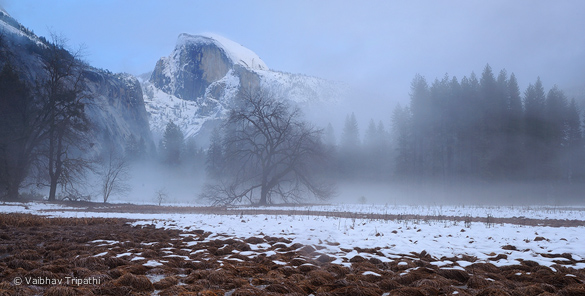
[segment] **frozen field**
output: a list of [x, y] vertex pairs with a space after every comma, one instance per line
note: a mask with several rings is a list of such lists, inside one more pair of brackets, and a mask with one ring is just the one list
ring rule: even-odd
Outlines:
[[[504, 223], [465, 222], [461, 221], [413, 219], [394, 220], [347, 218], [302, 215], [307, 211], [337, 213], [342, 212], [404, 215], [508, 218], [519, 217], [534, 219], [578, 220], [585, 221], [585, 207], [535, 207], [435, 206], [373, 205], [342, 204], [289, 207], [270, 207], [271, 210], [282, 210], [279, 214], [269, 215], [264, 214], [252, 215], [238, 214], [238, 209], [245, 210], [258, 208], [238, 208], [231, 214], [185, 214], [163, 213], [158, 214], [98, 212], [99, 204], [92, 208], [73, 208], [55, 204], [37, 203], [5, 203], [0, 206], [0, 212], [8, 213], [13, 212], [47, 215], [54, 217], [101, 217], [138, 219], [133, 225], [153, 225], [158, 228], [184, 230], [199, 229], [212, 233], [206, 240], [228, 237], [238, 239], [267, 236], [287, 238], [292, 244], [298, 243], [315, 247], [319, 251], [335, 258], [334, 262], [345, 266], [355, 256], [374, 258], [385, 262], [425, 251], [433, 258], [433, 264], [448, 267], [464, 267], [472, 262], [488, 262], [498, 266], [513, 265], [524, 260], [530, 260], [549, 267], [555, 264], [562, 264], [579, 269], [585, 269], [585, 227], [550, 227], [534, 225], [519, 225]], [[258, 256], [266, 246], [259, 244], [246, 256]], [[378, 249], [376, 253], [359, 253], [355, 248]]]

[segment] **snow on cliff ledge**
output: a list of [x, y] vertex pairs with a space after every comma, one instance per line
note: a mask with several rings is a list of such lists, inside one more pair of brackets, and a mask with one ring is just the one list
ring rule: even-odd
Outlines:
[[185, 33], [179, 35], [176, 48], [180, 48], [187, 45], [197, 43], [210, 44], [214, 44], [223, 50], [232, 62], [254, 70], [269, 70], [268, 66], [261, 60], [259, 56], [249, 49], [231, 40], [216, 34], [208, 33], [197, 35], [192, 35]]

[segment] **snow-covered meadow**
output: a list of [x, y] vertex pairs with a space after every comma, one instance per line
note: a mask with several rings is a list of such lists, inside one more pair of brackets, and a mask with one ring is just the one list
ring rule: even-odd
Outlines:
[[[290, 245], [299, 244], [316, 248], [320, 252], [336, 259], [332, 262], [346, 265], [355, 256], [359, 255], [365, 258], [375, 258], [383, 262], [396, 261], [424, 251], [433, 257], [433, 264], [448, 267], [465, 267], [473, 262], [488, 262], [498, 266], [518, 264], [522, 260], [534, 261], [545, 267], [560, 264], [579, 269], [585, 269], [585, 226], [566, 227], [553, 227], [533, 225], [497, 224], [492, 223], [444, 220], [416, 219], [389, 220], [377, 219], [342, 218], [331, 215], [303, 215], [308, 211], [399, 214], [407, 215], [484, 217], [488, 215], [497, 218], [522, 217], [532, 219], [580, 220], [585, 222], [585, 207], [520, 207], [454, 206], [359, 205], [355, 204], [321, 205], [269, 208], [273, 210], [283, 210], [275, 214], [243, 214], [243, 210], [256, 208], [244, 208], [232, 209], [231, 214], [188, 214], [162, 213], [158, 214], [102, 212], [98, 204], [92, 208], [74, 208], [61, 205], [44, 203], [5, 203], [0, 206], [1, 213], [19, 212], [56, 217], [100, 217], [136, 219], [135, 225], [153, 225], [158, 228], [185, 230], [199, 229], [211, 233], [206, 240], [224, 237], [239, 239], [268, 236], [285, 238], [291, 241]], [[257, 256], [262, 253], [271, 256], [262, 250], [268, 247], [261, 243], [254, 246], [252, 251], [246, 252], [245, 256]], [[359, 253], [360, 249], [378, 249], [375, 253]]]

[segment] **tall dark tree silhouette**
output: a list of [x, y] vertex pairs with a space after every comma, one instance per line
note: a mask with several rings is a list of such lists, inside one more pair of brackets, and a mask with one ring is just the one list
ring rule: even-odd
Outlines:
[[46, 157], [46, 168], [48, 172], [49, 190], [49, 201], [55, 200], [57, 187], [60, 184], [64, 186], [72, 184], [78, 177], [83, 175], [85, 171], [89, 166], [89, 162], [83, 159], [75, 150], [80, 150], [87, 144], [86, 133], [89, 129], [89, 121], [85, 113], [85, 103], [87, 99], [83, 82], [83, 72], [86, 65], [80, 60], [82, 49], [72, 54], [66, 49], [66, 39], [52, 33], [52, 41], [44, 53], [44, 68], [46, 75], [36, 88], [38, 92], [37, 96], [42, 105], [43, 113], [43, 120], [46, 124], [47, 131], [47, 138], [43, 152]]
[[173, 122], [169, 122], [166, 127], [164, 132], [162, 141], [160, 146], [163, 158], [166, 163], [172, 165], [176, 165], [180, 164], [181, 160], [182, 153], [184, 148], [184, 135], [179, 126], [178, 126]]
[[525, 111], [524, 115], [525, 137], [525, 149], [527, 153], [526, 158], [527, 165], [526, 168], [526, 175], [532, 178], [541, 178], [545, 173], [542, 165], [546, 162], [545, 142], [546, 136], [546, 127], [545, 114], [546, 110], [545, 97], [545, 93], [539, 76], [535, 83], [529, 85], [524, 93], [524, 105]]
[[18, 77], [18, 73], [13, 69], [11, 65], [6, 64], [0, 73], [0, 184], [2, 187], [0, 190], [0, 196], [9, 200], [17, 200], [19, 196], [19, 190], [28, 174], [31, 167], [37, 158], [36, 149], [44, 137], [45, 133], [44, 129], [36, 123], [37, 115], [40, 111], [38, 107], [35, 103], [26, 84]]

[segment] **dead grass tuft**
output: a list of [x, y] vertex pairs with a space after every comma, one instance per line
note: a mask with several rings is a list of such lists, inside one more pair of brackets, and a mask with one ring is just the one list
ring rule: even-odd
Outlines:
[[113, 225], [114, 224], [124, 224], [132, 220], [127, 219], [111, 218], [50, 218], [31, 214], [11, 213], [6, 214], [0, 214], [0, 227], [8, 226], [15, 227], [51, 226], [81, 226], [105, 224]]
[[232, 294], [232, 296], [261, 296], [266, 294], [261, 290], [257, 288], [250, 286], [246, 286], [248, 287], [242, 287], [235, 290]]
[[408, 287], [404, 287], [391, 291], [390, 295], [395, 296], [426, 296], [426, 295], [421, 288]]
[[465, 268], [468, 273], [475, 273], [478, 271], [480, 271], [488, 273], [498, 273], [501, 271], [498, 267], [491, 263], [475, 263], [465, 267]]
[[510, 293], [501, 288], [494, 287], [491, 287], [484, 289], [477, 294], [477, 296], [510, 296]]
[[142, 275], [135, 275], [130, 273], [126, 273], [116, 280], [116, 285], [121, 286], [127, 286], [132, 287], [133, 290], [138, 291], [154, 291], [154, 286], [146, 276]]
[[372, 287], [354, 286], [348, 286], [346, 287], [338, 288], [332, 291], [331, 292], [332, 295], [339, 296], [373, 296], [377, 296], [382, 294], [383, 293], [380, 289]]
[[52, 286], [45, 291], [44, 295], [47, 296], [74, 296], [78, 295], [74, 288], [66, 286]]
[[387, 279], [383, 279], [377, 283], [379, 288], [385, 291], [388, 291], [396, 289], [402, 286], [397, 282], [395, 280]]
[[466, 282], [469, 278], [470, 277], [468, 273], [466, 271], [457, 269], [439, 269], [437, 273], [441, 276], [447, 279], [449, 279], [457, 281], [462, 284]]
[[416, 281], [412, 284], [412, 286], [417, 287], [428, 287], [438, 289], [445, 286], [449, 286], [453, 284], [453, 281], [440, 277], [436, 277], [438, 278], [427, 279], [423, 279]]
[[249, 244], [257, 244], [264, 243], [265, 241], [265, 239], [257, 237], [250, 237], [246, 239], [245, 242]]
[[201, 270], [196, 270], [190, 273], [184, 280], [184, 282], [188, 284], [192, 284], [198, 280], [202, 279], [206, 279], [209, 276], [210, 272], [209, 270], [203, 270], [199, 269]]
[[28, 249], [30, 250], [25, 250], [14, 255], [14, 257], [18, 259], [29, 260], [38, 260], [42, 258], [42, 257], [36, 250], [32, 250]]
[[393, 279], [400, 284], [405, 285], [409, 285], [416, 281], [427, 278], [431, 277], [435, 272], [436, 271], [426, 268], [418, 268], [414, 270], [406, 274], [407, 275], [399, 276], [398, 276]]
[[39, 262], [28, 260], [18, 259], [13, 257], [7, 262], [7, 266], [12, 269], [16, 269], [21, 268], [25, 270], [30, 271], [41, 267], [41, 265]]
[[467, 286], [471, 288], [478, 289], [482, 289], [487, 287], [491, 285], [490, 281], [486, 280], [486, 279], [480, 276], [477, 276], [473, 275], [475, 276], [471, 276], [467, 282]]
[[325, 269], [331, 274], [335, 276], [337, 278], [341, 278], [350, 273], [350, 269], [344, 266], [339, 265], [335, 264], [328, 264]]
[[62, 277], [50, 271], [41, 269], [35, 269], [27, 274], [26, 276], [30, 278], [42, 278], [57, 279], [62, 278]]
[[335, 277], [328, 272], [327, 271], [319, 270], [312, 270], [314, 271], [310, 271], [307, 275], [307, 277], [312, 285], [319, 286], [331, 283], [335, 280]]
[[179, 282], [178, 278], [174, 276], [169, 276], [171, 277], [166, 277], [162, 279], [157, 282], [153, 283], [154, 288], [157, 290], [161, 290], [169, 288], [178, 284]]
[[277, 293], [282, 294], [287, 294], [291, 292], [289, 288], [284, 285], [280, 284], [272, 284], [270, 285], [269, 285], [264, 289], [265, 291]]
[[234, 278], [234, 275], [224, 270], [213, 270], [215, 271], [211, 271], [207, 277], [211, 284], [219, 285], [224, 283], [229, 282]]
[[567, 296], [580, 296], [585, 295], [585, 284], [573, 284], [563, 289], [558, 291], [558, 295]]
[[[225, 292], [221, 290], [204, 290], [197, 293], [193, 293], [191, 292], [183, 294], [179, 294], [179, 296], [192, 296], [190, 295], [199, 296], [220, 296], [225, 294]], [[234, 295], [233, 293], [232, 295]]]
[[130, 264], [130, 261], [120, 258], [111, 256], [107, 256], [104, 260], [104, 264], [110, 268], [116, 268], [116, 267]]
[[109, 268], [104, 264], [104, 260], [102, 258], [91, 256], [87, 256], [89, 257], [83, 257], [77, 258], [73, 261], [73, 265], [76, 267], [81, 267], [96, 271], [101, 270], [106, 270]]
[[[184, 287], [182, 286], [173, 286], [165, 288], [157, 294], [160, 296], [167, 296], [186, 295], [197, 295], [197, 292], [191, 292]], [[155, 286], [156, 288], [156, 283]]]

